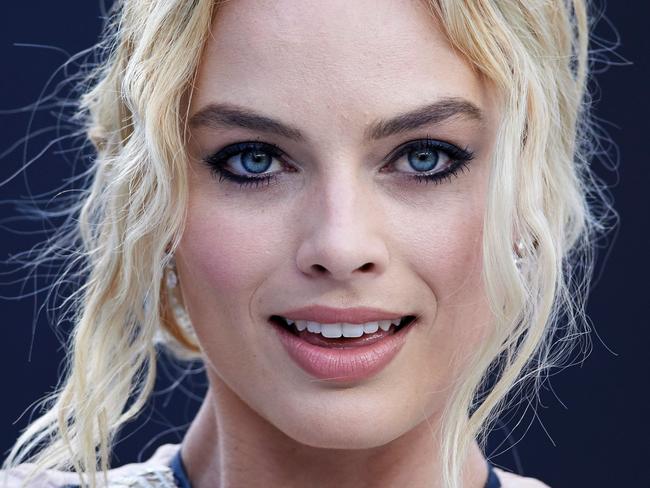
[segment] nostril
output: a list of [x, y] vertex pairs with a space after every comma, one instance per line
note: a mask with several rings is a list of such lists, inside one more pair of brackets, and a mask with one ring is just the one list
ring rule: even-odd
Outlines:
[[367, 271], [372, 269], [373, 267], [373, 263], [369, 263], [371, 262], [365, 264], [359, 268], [362, 271]]

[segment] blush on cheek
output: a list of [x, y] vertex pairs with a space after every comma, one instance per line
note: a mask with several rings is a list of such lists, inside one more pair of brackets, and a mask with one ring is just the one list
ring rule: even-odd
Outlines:
[[237, 315], [250, 304], [262, 284], [274, 276], [274, 272], [279, 265], [286, 262], [286, 230], [280, 223], [288, 221], [276, 207], [271, 208], [267, 200], [250, 197], [239, 190], [230, 190], [212, 177], [192, 178], [186, 224], [178, 252], [183, 262], [179, 272], [187, 271], [192, 281], [192, 310], [212, 315], [223, 313], [230, 309]]
[[480, 285], [480, 278], [482, 266], [482, 253], [481, 249], [482, 233], [482, 220], [466, 212], [438, 218], [434, 225], [423, 226], [419, 223], [419, 231], [413, 231], [408, 247], [408, 251], [412, 262], [421, 264], [417, 272], [423, 280], [427, 283], [439, 305], [444, 305], [447, 301], [452, 306], [459, 301], [459, 296], [466, 293]]
[[476, 238], [476, 233], [468, 233], [465, 240], [461, 241], [455, 241], [453, 244], [453, 250], [449, 252], [441, 264], [441, 272], [444, 277], [444, 290], [439, 290], [439, 294], [438, 298], [441, 303], [448, 301], [452, 303], [462, 303], [467, 295], [474, 295], [481, 287], [482, 254], [481, 249], [481, 240]]
[[489, 329], [490, 310], [486, 302], [482, 278], [482, 213], [466, 205], [457, 205], [455, 212], [449, 204], [447, 214], [438, 213], [435, 224], [424, 227], [420, 224], [416, 239], [409, 243], [409, 252], [417, 253], [410, 259], [421, 264], [417, 271], [420, 279], [426, 283], [432, 294], [431, 300], [435, 301], [435, 315], [427, 334], [426, 357], [437, 358], [433, 370], [441, 372], [440, 382], [446, 384], [461, 372], [464, 364], [476, 352]]
[[430, 282], [435, 289], [438, 308], [437, 323], [432, 332], [440, 347], [446, 349], [448, 356], [461, 364], [475, 353], [489, 331], [491, 312], [486, 298], [482, 275], [482, 242], [481, 219], [465, 221], [465, 225], [454, 234], [453, 247], [444, 257], [437, 274]]
[[214, 290], [240, 290], [255, 282], [260, 273], [261, 264], [260, 259], [264, 257], [265, 237], [252, 226], [241, 225], [247, 220], [237, 216], [224, 216], [213, 211], [208, 214], [201, 212], [190, 213], [180, 247], [185, 266], [191, 274], [193, 279]]

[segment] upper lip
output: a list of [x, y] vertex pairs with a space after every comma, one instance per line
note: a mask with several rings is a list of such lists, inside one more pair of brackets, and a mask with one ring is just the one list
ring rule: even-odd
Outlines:
[[407, 314], [375, 308], [363, 307], [359, 307], [343, 309], [317, 305], [314, 305], [278, 313], [281, 317], [293, 320], [307, 320], [325, 324], [332, 323], [346, 323], [357, 324], [401, 318], [409, 314]]

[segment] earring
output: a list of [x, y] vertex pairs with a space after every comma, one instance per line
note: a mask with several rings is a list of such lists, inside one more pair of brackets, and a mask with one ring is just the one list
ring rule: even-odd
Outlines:
[[521, 266], [523, 262], [523, 256], [525, 248], [522, 240], [518, 240], [516, 244], [516, 249], [513, 253], [513, 260], [517, 268], [521, 268]]
[[174, 318], [183, 331], [190, 339], [196, 343], [196, 337], [194, 329], [189, 316], [183, 304], [178, 300], [176, 290], [178, 286], [179, 280], [177, 275], [175, 261], [173, 257], [166, 266], [165, 272], [165, 276], [168, 299]]

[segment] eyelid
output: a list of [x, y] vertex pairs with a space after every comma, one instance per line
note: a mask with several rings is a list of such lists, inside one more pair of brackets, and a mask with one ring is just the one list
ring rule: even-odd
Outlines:
[[251, 148], [256, 149], [261, 149], [268, 152], [274, 156], [284, 155], [285, 153], [280, 147], [272, 143], [256, 140], [248, 140], [246, 141], [242, 141], [229, 144], [209, 154], [205, 157], [203, 159], [207, 161], [210, 160], [221, 159], [227, 154], [229, 158]]
[[[472, 159], [473, 153], [468, 148], [462, 149], [457, 145], [426, 136], [423, 138], [418, 138], [407, 141], [394, 148], [389, 154], [382, 159], [382, 164], [392, 163], [398, 158], [402, 156], [415, 145], [419, 144], [424, 146], [433, 147], [445, 151], [454, 159], [463, 159], [467, 160]], [[292, 158], [287, 158], [287, 153], [278, 146], [272, 143], [258, 140], [248, 140], [234, 143], [227, 145], [203, 158], [207, 162], [225, 158], [225, 153], [230, 157], [238, 154], [252, 147], [264, 150], [282, 162], [286, 163]]]
[[438, 140], [427, 136], [424, 138], [420, 138], [407, 141], [401, 144], [390, 152], [384, 159], [383, 163], [389, 164], [394, 162], [408, 152], [413, 149], [413, 146], [421, 145], [425, 148], [432, 148], [440, 150], [448, 154], [452, 161], [459, 160], [463, 160], [467, 161], [473, 159], [473, 152], [467, 148], [463, 149], [457, 145], [444, 141]]
[[287, 163], [286, 153], [276, 145], [258, 140], [259, 141], [242, 141], [227, 145], [203, 158], [204, 162], [213, 167], [219, 166], [220, 167], [226, 166], [226, 162], [232, 157], [242, 153], [247, 150], [260, 150], [266, 152], [275, 159], [284, 164]]
[[[447, 168], [434, 173], [426, 172], [405, 173], [404, 177], [421, 181], [425, 180], [429, 181], [440, 180], [447, 178], [466, 168], [468, 162], [475, 156], [469, 148], [462, 149], [458, 146], [448, 142], [435, 139], [428, 137], [408, 140], [392, 150], [382, 161], [382, 169], [398, 160], [411, 151], [418, 149], [431, 149], [441, 151], [448, 155], [450, 163]], [[254, 141], [248, 140], [234, 143], [226, 146], [204, 159], [205, 163], [210, 167], [214, 174], [220, 176], [220, 182], [223, 177], [245, 184], [256, 184], [274, 179], [285, 171], [283, 170], [270, 173], [260, 173], [260, 176], [249, 176], [224, 169], [229, 159], [247, 150], [256, 149], [266, 152], [284, 166], [286, 170], [287, 166], [293, 167], [295, 172], [294, 163], [289, 163], [286, 157], [286, 153], [276, 145], [258, 140]]]

